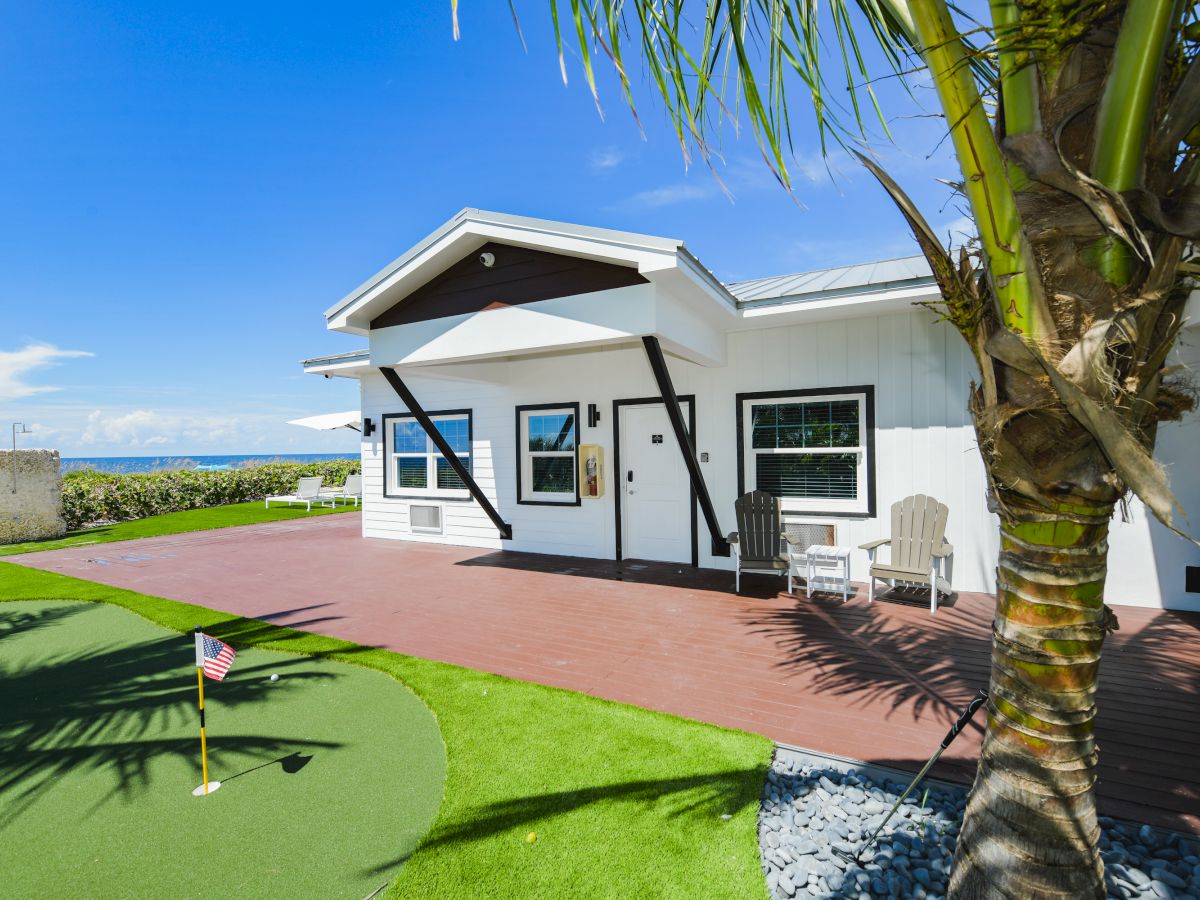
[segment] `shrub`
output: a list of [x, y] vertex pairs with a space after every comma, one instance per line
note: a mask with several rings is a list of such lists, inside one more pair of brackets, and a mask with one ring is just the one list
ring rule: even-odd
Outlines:
[[262, 499], [266, 496], [293, 493], [300, 477], [321, 475], [327, 485], [341, 485], [348, 475], [361, 472], [360, 460], [351, 459], [308, 463], [268, 463], [256, 467], [223, 471], [174, 470], [148, 473], [119, 474], [85, 470], [66, 472], [63, 477], [63, 516], [70, 530], [99, 521], [122, 521], [165, 513]]

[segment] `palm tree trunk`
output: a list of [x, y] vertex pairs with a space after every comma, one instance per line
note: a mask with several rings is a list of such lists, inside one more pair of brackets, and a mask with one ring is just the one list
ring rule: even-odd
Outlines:
[[1098, 828], [1093, 790], [1097, 755], [1093, 732], [1097, 679], [1103, 640], [1116, 621], [1103, 602], [1108, 527], [1113, 505], [1068, 496], [1050, 508], [1004, 492], [988, 720], [976, 779], [958, 842], [949, 895], [956, 898], [1104, 898], [1103, 867], [1097, 848]]

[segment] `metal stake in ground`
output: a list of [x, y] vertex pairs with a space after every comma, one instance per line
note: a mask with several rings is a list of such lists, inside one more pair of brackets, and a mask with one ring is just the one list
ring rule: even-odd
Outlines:
[[902, 803], [923, 779], [942, 754], [972, 719], [979, 708], [987, 702], [989, 694], [986, 690], [980, 689], [975, 697], [946, 734], [937, 750], [897, 800], [884, 819], [866, 842], [853, 854], [834, 848], [832, 852], [848, 862], [858, 865], [862, 862], [861, 858], [866, 849], [872, 845]]

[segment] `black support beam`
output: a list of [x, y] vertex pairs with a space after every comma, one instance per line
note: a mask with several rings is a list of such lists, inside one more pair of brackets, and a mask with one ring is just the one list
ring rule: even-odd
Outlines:
[[691, 484], [710, 534], [713, 556], [730, 556], [730, 547], [720, 529], [709, 493], [697, 458], [693, 441], [685, 425], [680, 405], [668, 372], [664, 355], [657, 337], [648, 334], [642, 338], [649, 362], [691, 480]]
[[472, 497], [485, 512], [498, 530], [502, 540], [512, 540], [512, 526], [503, 520], [499, 513], [482, 491], [469, 471], [456, 454], [394, 369], [381, 366], [380, 371], [389, 384], [404, 403], [408, 411], [418, 422], [439, 451], [466, 486]]

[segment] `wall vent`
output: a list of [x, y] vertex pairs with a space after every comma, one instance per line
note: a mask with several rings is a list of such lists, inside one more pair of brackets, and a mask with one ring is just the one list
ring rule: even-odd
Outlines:
[[413, 532], [432, 533], [442, 533], [442, 507], [438, 505], [414, 505], [409, 505], [410, 527]]
[[805, 521], [784, 516], [782, 525], [784, 533], [801, 543], [804, 547], [816, 545], [837, 546], [836, 536], [837, 530], [835, 523]]

